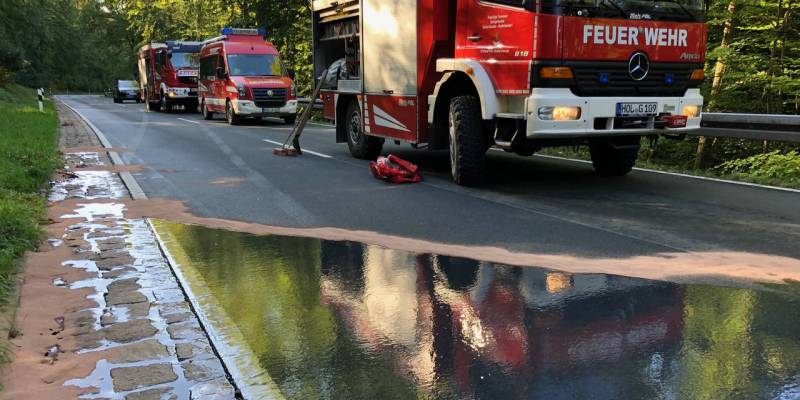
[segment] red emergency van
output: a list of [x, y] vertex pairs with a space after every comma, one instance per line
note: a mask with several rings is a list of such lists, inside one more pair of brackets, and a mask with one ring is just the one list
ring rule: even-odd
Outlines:
[[280, 117], [288, 124], [293, 124], [296, 118], [297, 105], [296, 88], [290, 73], [284, 65], [278, 50], [269, 42], [264, 39], [266, 32], [262, 29], [247, 29], [223, 28], [221, 36], [204, 41], [200, 56], [200, 71], [199, 92], [201, 111], [206, 119], [211, 120], [216, 112], [224, 114], [229, 124], [237, 124], [244, 118]]

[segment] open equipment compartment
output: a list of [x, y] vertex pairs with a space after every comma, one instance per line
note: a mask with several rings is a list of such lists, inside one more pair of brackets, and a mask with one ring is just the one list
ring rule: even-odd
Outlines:
[[350, 92], [359, 92], [361, 88], [361, 46], [360, 25], [361, 5], [359, 0], [347, 0], [343, 1], [327, 0], [315, 0], [313, 4], [314, 66], [314, 76], [319, 78], [325, 69], [330, 69], [328, 77], [323, 87], [330, 90], [342, 90]]

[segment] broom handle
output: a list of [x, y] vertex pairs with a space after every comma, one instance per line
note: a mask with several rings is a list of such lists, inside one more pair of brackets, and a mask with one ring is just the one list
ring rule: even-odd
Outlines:
[[297, 143], [305, 127], [307, 121], [310, 117], [311, 112], [321, 90], [323, 84], [328, 74], [328, 69], [325, 69], [315, 89], [308, 105], [304, 110], [298, 122], [295, 126], [290, 136], [284, 144], [284, 148], [289, 143]]

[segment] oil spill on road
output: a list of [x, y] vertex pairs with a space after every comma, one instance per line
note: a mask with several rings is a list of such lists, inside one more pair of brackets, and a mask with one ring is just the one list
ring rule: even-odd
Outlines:
[[800, 388], [800, 284], [768, 284], [759, 289], [699, 284], [683, 284], [600, 274], [573, 274], [540, 268], [511, 266], [432, 254], [421, 254], [354, 242], [273, 235], [256, 235], [155, 220], [151, 221], [216, 339], [227, 341], [219, 348], [244, 393], [251, 384], [256, 393], [288, 398], [404, 399], [409, 398], [575, 399], [664, 398], [798, 398]]

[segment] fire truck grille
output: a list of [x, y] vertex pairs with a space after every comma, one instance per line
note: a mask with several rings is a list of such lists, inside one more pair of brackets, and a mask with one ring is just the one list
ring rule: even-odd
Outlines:
[[180, 76], [182, 77], [178, 77], [179, 82], [183, 84], [195, 84], [198, 82], [198, 78], [197, 77], [185, 76]]
[[263, 108], [279, 108], [284, 106], [287, 101], [287, 90], [284, 88], [274, 88], [270, 89], [264, 88], [253, 88], [252, 90], [255, 106]]
[[629, 75], [627, 63], [594, 63], [590, 64], [578, 63], [570, 66], [575, 77], [575, 84], [571, 89], [574, 94], [580, 96], [683, 96], [690, 85], [690, 77], [695, 65], [679, 64], [666, 64], [652, 63], [648, 74], [642, 81], [635, 81]]

